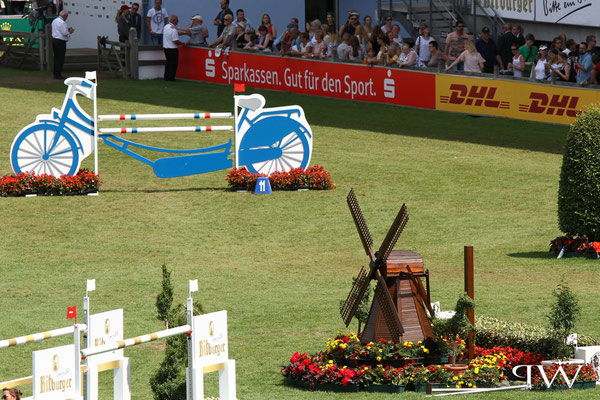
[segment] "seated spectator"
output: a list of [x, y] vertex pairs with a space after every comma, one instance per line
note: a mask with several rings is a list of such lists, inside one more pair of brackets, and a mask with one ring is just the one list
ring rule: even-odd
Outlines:
[[207, 45], [206, 39], [208, 36], [208, 29], [203, 23], [203, 18], [199, 15], [194, 15], [192, 18], [192, 23], [189, 28], [177, 28], [181, 33], [190, 36], [190, 38], [187, 43], [189, 45]]
[[443, 56], [440, 50], [439, 51], [439, 46], [437, 42], [434, 40], [429, 43], [429, 51], [431, 55], [431, 57], [428, 63], [427, 62], [427, 67], [432, 68], [438, 68]]
[[307, 29], [310, 39], [313, 43], [312, 43], [314, 46], [314, 38], [315, 32], [320, 31], [321, 29], [321, 24], [320, 20], [316, 19], [315, 19], [308, 24]]
[[259, 50], [266, 52], [272, 52], [273, 40], [271, 36], [268, 32], [266, 27], [264, 25], [260, 25], [257, 30], [258, 34], [258, 44], [257, 46]]
[[395, 44], [391, 44], [388, 48], [388, 50], [385, 56], [385, 65], [386, 65], [390, 67], [398, 67], [399, 65], [398, 61], [399, 57], [398, 51], [396, 46]]
[[385, 36], [385, 34], [384, 34], [379, 26], [375, 26], [373, 29], [370, 39], [370, 42], [373, 48], [376, 53], [376, 55], [379, 51], [378, 37], [381, 35]]
[[324, 37], [323, 32], [318, 30], [315, 34], [315, 35], [312, 53], [312, 57], [315, 58], [322, 59], [327, 57], [327, 54], [328, 48], [323, 39]]
[[422, 24], [420, 28], [420, 35], [416, 40], [414, 48], [419, 58], [420, 63], [427, 65], [431, 57], [431, 54], [429, 50], [429, 44], [435, 39], [430, 36], [430, 27], [426, 24]]
[[519, 48], [519, 54], [521, 54], [525, 63], [524, 76], [530, 77], [531, 73], [531, 69], [535, 64], [535, 60], [537, 56], [538, 52], [538, 48], [534, 45], [535, 39], [534, 35], [530, 33], [526, 37], [526, 43]]
[[300, 43], [299, 37], [299, 33], [298, 28], [294, 27], [291, 23], [288, 27], [292, 25], [288, 32], [284, 32], [281, 42], [281, 48], [280, 52], [282, 56], [290, 55], [293, 48], [297, 49]]
[[364, 52], [366, 50], [368, 42], [369, 42], [369, 33], [366, 29], [364, 25], [359, 25], [356, 30], [355, 35], [358, 39], [360, 45]]
[[399, 36], [400, 30], [400, 26], [397, 24], [393, 24], [392, 27], [393, 38], [393, 42], [397, 44], [400, 48], [404, 40]]
[[538, 58], [535, 65], [535, 80], [544, 80], [548, 79], [548, 75], [546, 70], [546, 66], [548, 59], [548, 49], [547, 45], [541, 45], [539, 49]]
[[339, 36], [342, 37], [344, 33], [350, 33], [351, 35], [355, 35], [356, 31], [356, 30], [360, 24], [359, 21], [359, 17], [360, 17], [359, 13], [355, 10], [351, 10], [348, 20], [348, 22], [341, 27], [339, 32]]
[[380, 32], [376, 38], [378, 49], [377, 57], [383, 61], [381, 62], [383, 62], [385, 54], [387, 53], [387, 49], [390, 44], [390, 43], [387, 36], [382, 32]]
[[548, 77], [547, 79], [552, 81], [552, 76], [551, 72], [556, 69], [560, 69], [563, 65], [559, 62], [558, 55], [559, 51], [555, 49], [550, 49], [548, 53], [548, 60], [546, 64], [546, 73]]
[[246, 34], [245, 29], [246, 27], [244, 22], [241, 22], [237, 24], [236, 31], [236, 37], [234, 41], [235, 45], [236, 43], [237, 48], [245, 48], [246, 44], [250, 41], [249, 40], [251, 34]]
[[363, 24], [362, 25], [368, 36], [370, 37], [372, 32], [373, 27], [372, 26], [372, 20], [371, 16], [365, 16], [363, 20]]
[[351, 47], [350, 44], [350, 39], [352, 36], [350, 33], [346, 32], [342, 37], [342, 41], [337, 47], [337, 56], [339, 60], [343, 60], [345, 61], [349, 60], [349, 55]]
[[6, 387], [2, 389], [2, 399], [5, 400], [21, 400], [23, 393], [19, 390], [13, 387]]
[[251, 33], [255, 31], [253, 27], [249, 21], [245, 17], [245, 13], [243, 9], [240, 9], [236, 10], [236, 19], [233, 23], [233, 25], [237, 27], [237, 26], [240, 22], [244, 22], [246, 31], [246, 33]]
[[372, 45], [369, 41], [369, 43], [367, 46], [367, 50], [365, 60], [365, 64], [372, 65], [380, 64], [384, 61], [383, 60], [377, 57], [377, 55], [374, 50]]
[[272, 23], [269, 14], [264, 13], [261, 20], [261, 24], [266, 27], [269, 34], [270, 34], [272, 38], [277, 38], [277, 34], [276, 27]]
[[558, 81], [563, 81], [567, 82], [570, 81], [570, 71], [571, 67], [568, 62], [568, 56], [562, 51], [558, 53], [558, 64], [560, 64], [560, 68], [550, 67], [551, 72], [555, 73]]
[[464, 72], [484, 72], [484, 64], [485, 60], [477, 50], [474, 43], [470, 41], [465, 43], [465, 51], [459, 55], [459, 57], [450, 65], [446, 68], [446, 72], [451, 69], [460, 62], [464, 63]]
[[512, 61], [508, 63], [507, 68], [512, 72], [514, 77], [522, 77], [525, 69], [525, 65], [524, 58], [520, 53], [519, 55], [519, 49], [516, 44], [513, 44], [511, 48], [513, 55]]
[[300, 35], [300, 43], [295, 50], [293, 47], [289, 55], [305, 58], [310, 57], [312, 53], [312, 47], [310, 39], [308, 32], [302, 32]]
[[258, 45], [259, 39], [257, 33], [253, 33], [249, 35], [248, 42], [244, 45], [243, 49], [245, 50], [254, 51], [259, 51]]
[[383, 20], [384, 22], [380, 27], [383, 33], [386, 33], [392, 30], [392, 16], [390, 15], [386, 15]]
[[363, 56], [364, 54], [360, 46], [358, 39], [355, 35], [354, 35], [350, 37], [350, 39], [349, 44], [351, 48], [348, 55], [348, 59], [351, 61], [361, 61], [363, 60]]
[[220, 48], [228, 47], [232, 45], [233, 40], [236, 36], [236, 29], [232, 22], [233, 22], [233, 16], [227, 13], [224, 17], [224, 28], [220, 36], [213, 42], [208, 47], [212, 47], [216, 46]]
[[327, 32], [324, 37], [324, 41], [326, 44], [328, 48], [327, 49], [327, 54], [328, 56], [332, 56], [334, 51], [336, 50], [339, 43], [337, 35], [337, 29], [332, 25], [327, 25]]
[[600, 62], [597, 62], [595, 66], [591, 73], [591, 80], [594, 85], [599, 85], [600, 83]]
[[413, 67], [418, 65], [418, 56], [414, 50], [410, 46], [407, 42], [402, 45], [402, 53], [399, 55], [398, 64], [401, 67]]

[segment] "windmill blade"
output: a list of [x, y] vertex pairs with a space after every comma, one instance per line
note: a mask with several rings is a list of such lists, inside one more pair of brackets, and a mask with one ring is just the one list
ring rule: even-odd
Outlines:
[[397, 241], [399, 237], [406, 225], [409, 219], [407, 208], [405, 204], [403, 204], [395, 219], [379, 249], [377, 253], [377, 257], [376, 264], [381, 265], [386, 262]]
[[367, 255], [373, 260], [375, 259], [374, 254], [372, 249], [373, 241], [371, 234], [367, 225], [355, 194], [352, 188], [347, 197], [347, 202], [354, 221], [364, 248]]
[[404, 329], [398, 315], [398, 313], [384, 279], [379, 270], [375, 270], [375, 275], [378, 282], [375, 293], [375, 298], [379, 305], [382, 314], [392, 338], [395, 343], [399, 342], [400, 338], [404, 333]]
[[364, 295], [369, 286], [370, 280], [371, 280], [370, 273], [368, 274], [364, 266], [363, 266], [360, 271], [343, 306], [340, 312], [344, 322], [347, 328], [355, 314]]

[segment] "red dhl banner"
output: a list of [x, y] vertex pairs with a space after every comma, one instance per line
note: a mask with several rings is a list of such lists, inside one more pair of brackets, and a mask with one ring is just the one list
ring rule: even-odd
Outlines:
[[246, 53], [231, 52], [227, 55], [223, 52], [217, 57], [214, 50], [202, 48], [180, 48], [179, 64], [177, 78], [212, 82], [232, 85], [236, 83], [258, 88], [288, 91], [297, 93], [362, 101], [388, 103], [412, 107], [430, 109], [435, 109], [435, 74], [368, 66], [361, 64], [339, 63]]
[[562, 124], [569, 124], [573, 122], [579, 112], [585, 111], [586, 107], [600, 101], [600, 91], [594, 89], [574, 88], [505, 80], [475, 78], [452, 75], [437, 75], [436, 80], [436, 109], [472, 114], [499, 116], [517, 119]]

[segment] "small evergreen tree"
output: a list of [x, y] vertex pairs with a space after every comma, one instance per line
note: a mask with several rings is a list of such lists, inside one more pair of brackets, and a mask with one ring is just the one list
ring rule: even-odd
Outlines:
[[584, 236], [593, 241], [600, 241], [600, 107], [591, 107], [588, 111], [580, 115], [571, 126], [567, 139], [566, 147], [560, 177], [558, 199], [558, 219], [560, 230], [569, 236]]
[[[186, 375], [185, 370], [188, 364], [187, 360], [188, 356], [187, 343], [189, 339], [186, 335], [176, 335], [166, 339], [165, 357], [156, 372], [150, 379], [150, 386], [153, 391], [155, 400], [186, 400]], [[169, 326], [175, 327], [187, 324], [187, 313], [186, 304], [180, 304], [172, 308], [173, 298], [173, 287], [170, 280], [170, 273], [164, 264], [162, 267], [162, 291], [157, 297], [156, 305], [157, 309], [157, 318], [165, 323], [168, 329]], [[202, 306], [198, 301], [194, 301], [194, 315], [202, 314], [204, 312]]]
[[467, 316], [467, 310], [474, 309], [475, 305], [474, 301], [465, 293], [464, 293], [457, 301], [455, 309], [455, 313], [450, 319], [437, 319], [434, 315], [433, 324], [433, 332], [437, 339], [445, 336], [450, 344], [452, 355], [452, 366], [456, 366], [456, 360], [458, 353], [458, 337], [466, 338], [469, 330], [474, 329]]
[[171, 273], [167, 270], [166, 264], [162, 264], [162, 290], [157, 296], [156, 300], [157, 316], [159, 320], [164, 322], [166, 329], [170, 328], [169, 327], [169, 314], [173, 301], [173, 294], [174, 290], [170, 278]]
[[550, 326], [554, 331], [562, 340], [565, 344], [569, 334], [571, 334], [574, 328], [576, 319], [577, 319], [580, 313], [580, 308], [577, 297], [572, 293], [568, 285], [564, 283], [560, 283], [552, 293], [555, 298], [555, 302], [552, 307], [550, 312], [547, 316]]

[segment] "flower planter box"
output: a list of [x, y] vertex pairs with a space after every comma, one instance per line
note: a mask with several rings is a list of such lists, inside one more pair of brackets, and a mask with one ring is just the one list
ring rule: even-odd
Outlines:
[[336, 365], [344, 365], [355, 368], [360, 367], [364, 365], [369, 366], [383, 365], [384, 367], [389, 366], [393, 368], [400, 368], [404, 367], [409, 364], [421, 365], [425, 365], [425, 359], [421, 357], [398, 359], [383, 359], [379, 361], [373, 358], [365, 359], [358, 359], [343, 358], [334, 356], [333, 359]]
[[[418, 393], [425, 393], [426, 391], [427, 384], [423, 383], [424, 384], [419, 384], [413, 385], [413, 390]], [[450, 386], [445, 384], [437, 383], [432, 383], [432, 388], [436, 389], [443, 388], [452, 387]]]
[[367, 392], [374, 393], [389, 393], [393, 394], [402, 393], [405, 391], [406, 387], [405, 385], [387, 385], [375, 384], [365, 387], [363, 390]]
[[348, 385], [346, 386], [334, 384], [323, 384], [312, 386], [305, 382], [289, 378], [285, 378], [285, 382], [291, 386], [294, 386], [303, 389], [313, 391], [327, 391], [345, 393], [356, 392], [360, 391], [360, 385]]

